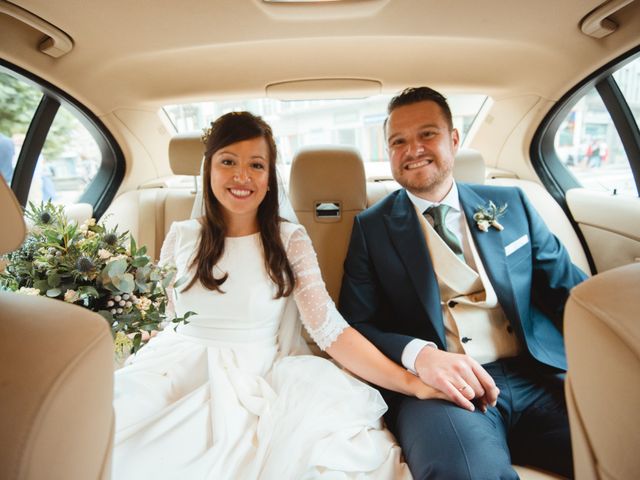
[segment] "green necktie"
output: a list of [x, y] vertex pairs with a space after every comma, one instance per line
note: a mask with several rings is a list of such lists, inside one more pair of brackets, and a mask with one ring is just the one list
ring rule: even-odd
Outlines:
[[460, 241], [455, 234], [448, 229], [446, 225], [446, 216], [450, 209], [448, 205], [441, 204], [441, 205], [429, 207], [424, 213], [426, 215], [430, 215], [433, 219], [434, 223], [433, 224], [434, 229], [451, 250], [464, 262], [465, 261]]

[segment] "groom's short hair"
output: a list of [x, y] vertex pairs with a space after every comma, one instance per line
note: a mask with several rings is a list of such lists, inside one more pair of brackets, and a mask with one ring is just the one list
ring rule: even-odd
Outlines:
[[[391, 99], [388, 105], [387, 112], [389, 116], [396, 108], [417, 103], [424, 101], [432, 101], [439, 105], [451, 131], [453, 128], [452, 114], [446, 98], [442, 94], [431, 88], [423, 86], [424, 87], [410, 87], [405, 89], [399, 94]], [[388, 119], [388, 115], [384, 123], [385, 131]]]

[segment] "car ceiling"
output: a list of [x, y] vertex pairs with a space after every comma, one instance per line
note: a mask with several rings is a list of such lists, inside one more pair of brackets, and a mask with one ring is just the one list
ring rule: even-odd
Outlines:
[[640, 2], [631, 3], [610, 17], [620, 25], [616, 33], [599, 41], [580, 32], [580, 20], [602, 2], [598, 0], [542, 0], [535, 2], [497, 0], [444, 2], [431, 0], [356, 0], [342, 4], [315, 5], [270, 5], [258, 0], [180, 0], [93, 1], [79, 0], [17, 0], [12, 2], [59, 28], [73, 39], [73, 51], [55, 60], [35, 48], [43, 34], [6, 15], [0, 15], [0, 54], [4, 59], [24, 67], [70, 92], [99, 115], [129, 106], [156, 108], [167, 103], [190, 100], [265, 96], [269, 84], [310, 79], [366, 79], [380, 83], [382, 92], [394, 92], [407, 85], [427, 84], [450, 91], [486, 93], [496, 98], [530, 93], [554, 101], [581, 78], [619, 54], [637, 45], [640, 28]]

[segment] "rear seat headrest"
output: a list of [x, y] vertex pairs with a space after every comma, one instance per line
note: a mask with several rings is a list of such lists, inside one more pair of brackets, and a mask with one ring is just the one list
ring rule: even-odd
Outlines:
[[314, 146], [301, 148], [296, 154], [292, 162], [289, 182], [291, 203], [296, 211], [311, 211], [315, 209], [315, 202], [330, 202], [339, 200], [342, 204], [342, 211], [359, 210], [366, 208], [367, 199], [365, 171], [362, 159], [357, 151], [349, 147], [331, 146]]
[[480, 152], [476, 150], [468, 148], [458, 150], [455, 158], [453, 172], [454, 179], [459, 182], [482, 184], [485, 182], [485, 165], [484, 160]]
[[0, 210], [0, 226], [1, 224], [4, 232], [0, 236], [0, 254], [8, 253], [19, 247], [22, 243], [26, 235], [26, 228], [22, 214], [22, 210], [13, 193], [1, 175], [0, 177], [0, 204], [2, 207]]
[[204, 145], [202, 141], [201, 136], [193, 133], [188, 134], [183, 134], [172, 137], [169, 144], [169, 158], [171, 169], [175, 175], [182, 175], [199, 176], [204, 152]]

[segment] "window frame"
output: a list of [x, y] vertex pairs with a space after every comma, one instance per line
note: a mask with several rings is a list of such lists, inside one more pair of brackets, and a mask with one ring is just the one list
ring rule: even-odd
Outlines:
[[27, 70], [0, 58], [0, 71], [13, 76], [39, 90], [43, 95], [28, 127], [24, 143], [18, 156], [11, 184], [12, 189], [22, 208], [26, 205], [37, 162], [49, 132], [60, 107], [66, 108], [89, 132], [98, 146], [102, 160], [97, 173], [77, 202], [92, 204], [94, 217], [98, 219], [104, 214], [114, 197], [124, 177], [126, 166], [123, 152], [113, 136], [99, 118], [78, 101], [57, 87]]

